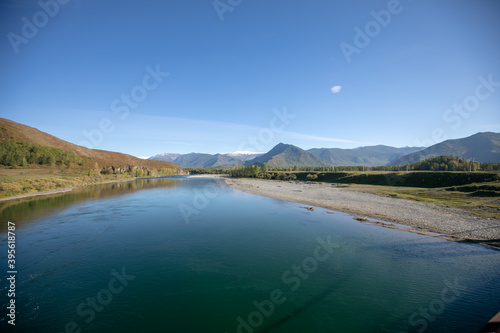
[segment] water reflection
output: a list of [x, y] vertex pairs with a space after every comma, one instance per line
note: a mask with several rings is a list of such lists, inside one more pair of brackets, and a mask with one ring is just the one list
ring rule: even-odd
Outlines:
[[76, 189], [70, 192], [40, 196], [11, 200], [0, 202], [0, 231], [4, 233], [7, 229], [7, 221], [16, 221], [16, 227], [21, 227], [24, 221], [31, 221], [54, 213], [59, 209], [64, 208], [70, 205], [91, 200], [98, 200], [103, 198], [123, 195], [132, 193], [141, 190], [165, 187], [174, 187], [179, 185], [182, 180], [178, 177], [173, 178], [159, 178], [137, 179], [132, 181], [118, 182], [95, 185], [88, 186]]
[[[414, 315], [439, 303], [443, 291], [450, 283], [462, 287], [453, 303], [446, 303], [446, 309], [436, 308], [435, 321], [426, 321], [427, 332], [474, 332], [498, 310], [500, 291], [498, 275], [500, 269], [499, 252], [474, 244], [463, 244], [358, 222], [346, 213], [326, 214], [328, 210], [317, 208], [313, 213], [297, 204], [236, 191], [212, 179], [176, 177], [167, 179], [152, 179], [101, 185], [59, 195], [2, 203], [2, 216], [16, 222], [18, 270], [16, 301], [20, 309], [16, 330], [20, 332], [60, 332], [71, 319], [82, 332], [329, 332], [413, 332], [420, 329], [425, 317]], [[91, 323], [77, 309], [82, 302], [102, 296], [112, 278], [112, 269], [122, 270], [137, 278], [108, 305], [98, 300], [103, 307]], [[315, 259], [319, 238], [331, 237], [331, 243], [339, 245], [329, 258]], [[182, 204], [198, 210], [191, 215], [191, 224], [184, 223]], [[287, 301], [279, 304], [271, 299], [273, 290], [280, 290]], [[257, 328], [240, 326], [240, 317], [248, 323], [250, 318]], [[7, 237], [0, 237], [0, 248], [7, 249]], [[212, 186], [206, 200], [198, 200], [208, 187]], [[7, 251], [1, 251], [0, 261], [7, 262]]]

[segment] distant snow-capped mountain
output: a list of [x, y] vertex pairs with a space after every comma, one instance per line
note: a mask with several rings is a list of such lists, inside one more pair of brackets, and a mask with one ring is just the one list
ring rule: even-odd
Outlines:
[[221, 155], [223, 155], [231, 157], [237, 160], [244, 161], [250, 160], [262, 155], [266, 154], [264, 153], [257, 152], [241, 151], [234, 151], [236, 152], [225, 153]]
[[148, 159], [165, 161], [169, 162], [173, 162], [176, 158], [180, 157], [183, 154], [171, 153], [162, 153], [164, 154], [160, 154], [149, 157]]
[[148, 159], [172, 162], [183, 167], [191, 167], [195, 168], [202, 167], [215, 167], [243, 165], [245, 161], [251, 160], [259, 156], [263, 155], [263, 153], [238, 151], [234, 152], [221, 154], [214, 154], [192, 153], [187, 154], [165, 153], [152, 156]]

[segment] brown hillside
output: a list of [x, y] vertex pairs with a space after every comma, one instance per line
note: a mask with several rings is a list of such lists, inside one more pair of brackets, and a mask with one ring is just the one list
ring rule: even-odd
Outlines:
[[10, 139], [18, 143], [27, 142], [39, 145], [59, 148], [64, 150], [73, 151], [82, 158], [98, 162], [100, 166], [138, 166], [145, 167], [149, 169], [155, 169], [168, 168], [182, 170], [180, 166], [169, 162], [150, 160], [145, 160], [126, 154], [108, 151], [87, 148], [73, 144], [41, 131], [35, 128], [31, 127], [6, 119], [0, 117], [0, 140]]

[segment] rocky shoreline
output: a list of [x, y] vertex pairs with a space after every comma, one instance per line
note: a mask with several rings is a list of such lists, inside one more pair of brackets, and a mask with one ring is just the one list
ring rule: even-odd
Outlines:
[[[255, 179], [238, 179], [218, 176], [228, 185], [234, 189], [254, 194], [307, 205], [329, 209], [350, 214], [359, 221], [377, 224], [386, 227], [438, 237], [454, 241], [485, 244], [500, 247], [500, 220], [480, 217], [456, 208], [433, 204], [376, 195], [349, 188], [342, 188], [332, 184], [309, 182], [277, 181], [268, 181]], [[404, 226], [399, 226], [392, 224], [393, 222]], [[392, 222], [385, 223], [381, 221]]]

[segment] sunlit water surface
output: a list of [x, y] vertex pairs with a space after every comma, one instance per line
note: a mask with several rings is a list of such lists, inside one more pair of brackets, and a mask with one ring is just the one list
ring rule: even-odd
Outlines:
[[[262, 332], [475, 332], [500, 309], [500, 252], [484, 246], [458, 243], [358, 222], [349, 215], [317, 208], [309, 211], [296, 204], [236, 191], [213, 179], [176, 177], [168, 179], [145, 180], [96, 186], [61, 195], [6, 202], [1, 205], [1, 224], [0, 255], [4, 277], [7, 270], [7, 220], [16, 222], [16, 332]], [[7, 322], [7, 281], [2, 277], [2, 328], [13, 328]]]

